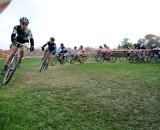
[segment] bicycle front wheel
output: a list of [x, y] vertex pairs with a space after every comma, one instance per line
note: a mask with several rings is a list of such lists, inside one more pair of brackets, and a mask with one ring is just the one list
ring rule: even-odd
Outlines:
[[44, 59], [43, 57], [42, 65], [40, 69], [40, 73], [42, 70], [47, 70], [47, 61], [48, 55], [45, 55]]
[[17, 60], [15, 59], [13, 59], [13, 60], [8, 67], [8, 68], [4, 77], [3, 84], [6, 85], [7, 85], [8, 81], [9, 82], [13, 75], [16, 69], [17, 64]]
[[57, 64], [59, 57], [60, 56], [57, 56], [53, 57], [51, 62], [51, 66], [55, 66]]
[[76, 62], [77, 58], [77, 57], [74, 56], [74, 58], [73, 56], [70, 62], [70, 64], [74, 64]]
[[104, 57], [100, 55], [96, 55], [95, 58], [97, 62], [103, 62], [104, 61]]
[[159, 64], [160, 64], [160, 55], [158, 55], [155, 59], [156, 63]]

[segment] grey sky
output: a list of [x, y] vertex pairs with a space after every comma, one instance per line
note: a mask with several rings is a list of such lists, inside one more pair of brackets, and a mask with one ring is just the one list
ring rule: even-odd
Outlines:
[[55, 37], [57, 45], [58, 45], [62, 42], [68, 47], [78, 46], [82, 44], [86, 47], [88, 46], [93, 47], [97, 47], [105, 43], [112, 48], [117, 47], [120, 42], [126, 37], [130, 39], [130, 42], [136, 42], [139, 38], [143, 38], [145, 34], [151, 33], [159, 36], [160, 29], [159, 6], [159, 0], [12, 0], [9, 6], [3, 12], [0, 16], [0, 49], [8, 49], [10, 44], [10, 36], [12, 32], [13, 26], [19, 24], [19, 18], [25, 16], [31, 21], [28, 27], [32, 30], [35, 41], [35, 47], [39, 47], [43, 45], [51, 36]]

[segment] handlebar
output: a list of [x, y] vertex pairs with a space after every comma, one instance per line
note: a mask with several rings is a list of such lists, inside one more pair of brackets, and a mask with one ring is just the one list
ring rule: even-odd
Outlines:
[[29, 48], [29, 43], [21, 43], [17, 42], [14, 44], [19, 45], [21, 46], [19, 47], [25, 47]]

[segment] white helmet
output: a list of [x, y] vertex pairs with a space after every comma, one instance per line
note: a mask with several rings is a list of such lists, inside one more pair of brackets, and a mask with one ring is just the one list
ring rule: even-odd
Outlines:
[[29, 24], [29, 20], [25, 17], [21, 17], [23, 18], [20, 18], [19, 22], [20, 20], [20, 23], [24, 23]]

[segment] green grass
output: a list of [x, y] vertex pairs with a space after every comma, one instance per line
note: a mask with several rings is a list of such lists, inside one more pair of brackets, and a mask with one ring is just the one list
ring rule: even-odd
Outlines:
[[[1, 86], [0, 89], [0, 130], [34, 130], [38, 129], [47, 130], [51, 129], [60, 130], [159, 130], [160, 128], [160, 74], [160, 65], [156, 64], [137, 64], [121, 63], [119, 62], [114, 64], [106, 63], [99, 64], [94, 62], [80, 65], [81, 64], [69, 65], [57, 65], [53, 67], [49, 67], [48, 71], [39, 72], [41, 61], [33, 59], [25, 59], [19, 69], [15, 73], [12, 79], [7, 86], [2, 85], [3, 76], [0, 77]], [[3, 65], [4, 61], [0, 61], [0, 65]]]

